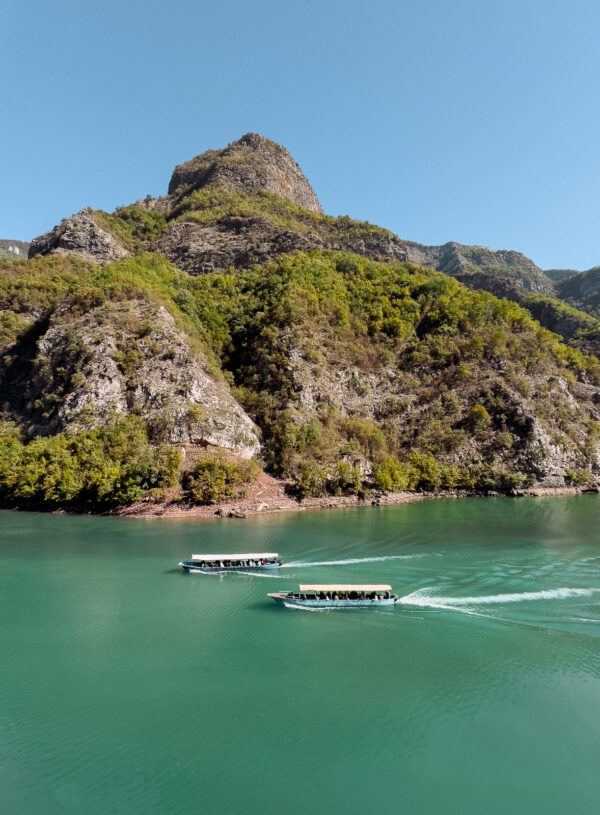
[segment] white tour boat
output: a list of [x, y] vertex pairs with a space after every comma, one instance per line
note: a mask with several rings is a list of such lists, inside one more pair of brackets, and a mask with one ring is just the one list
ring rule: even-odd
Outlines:
[[264, 553], [210, 554], [193, 554], [191, 560], [178, 563], [187, 573], [198, 573], [248, 571], [257, 571], [277, 569], [283, 564], [276, 553], [262, 552]]

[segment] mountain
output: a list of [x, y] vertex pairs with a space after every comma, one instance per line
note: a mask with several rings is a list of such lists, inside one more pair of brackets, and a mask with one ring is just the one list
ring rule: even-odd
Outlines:
[[[486, 277], [491, 280], [500, 279], [530, 292], [541, 294], [553, 294], [553, 284], [543, 271], [524, 255], [513, 251], [497, 250], [476, 246], [465, 246], [455, 243], [448, 243], [442, 246], [425, 246], [413, 243], [406, 243], [408, 259], [419, 264], [429, 266], [439, 271], [452, 276], [469, 286], [475, 281], [481, 283]], [[477, 288], [487, 288], [486, 286], [476, 285]]]
[[568, 303], [595, 316], [600, 318], [600, 265], [593, 268], [558, 281], [556, 285], [557, 295]]
[[129, 206], [119, 208], [112, 215], [88, 209], [66, 219], [49, 233], [33, 240], [29, 255], [75, 253], [103, 264], [143, 249], [161, 252], [179, 268], [192, 274], [265, 262], [287, 252], [326, 249], [355, 252], [375, 260], [394, 260], [414, 262], [455, 277], [468, 285], [499, 280], [533, 293], [553, 294], [553, 282], [529, 259], [520, 253], [448, 243], [442, 246], [428, 246], [401, 240], [387, 230], [348, 218], [324, 215], [314, 191], [286, 149], [259, 135], [249, 133], [222, 150], [210, 150], [175, 168], [168, 187], [168, 194], [158, 199], [148, 197]]
[[[555, 284], [532, 261], [520, 253], [448, 243], [442, 246], [427, 246], [399, 239], [388, 230], [344, 216], [334, 217], [323, 214], [313, 189], [287, 150], [257, 134], [247, 134], [222, 150], [210, 150], [175, 168], [165, 197], [143, 199], [119, 209], [112, 214], [86, 209], [66, 219], [48, 233], [32, 240], [29, 256], [73, 253], [103, 265], [144, 250], [161, 253], [180, 269], [194, 275], [232, 267], [242, 268], [276, 259], [279, 255], [296, 251], [329, 250], [356, 253], [374, 260], [413, 262], [455, 277], [465, 284], [521, 303], [531, 294], [552, 296]], [[560, 320], [554, 315], [551, 328], [560, 332]], [[542, 320], [548, 309], [539, 313]]]
[[[459, 246], [422, 247], [371, 224], [323, 214], [310, 184], [284, 147], [250, 133], [223, 150], [209, 151], [176, 168], [164, 198], [148, 198], [109, 213], [84, 209], [31, 243], [28, 261], [0, 260], [0, 400], [4, 421], [0, 428], [0, 499], [8, 503], [99, 507], [135, 501], [195, 500], [209, 503], [244, 493], [258, 473], [253, 457], [300, 497], [409, 489], [513, 490], [535, 483], [553, 487], [594, 481], [600, 472], [600, 362], [541, 327], [531, 314], [561, 327], [570, 341], [594, 343], [595, 320], [549, 297], [548, 278], [522, 254]], [[480, 291], [482, 282], [526, 306]]]
[[550, 270], [544, 270], [544, 274], [553, 281], [556, 282], [573, 277], [574, 276], [580, 274], [580, 272], [576, 270], [568, 269], [552, 269]]
[[0, 258], [27, 258], [30, 244], [26, 242], [13, 240], [0, 240]]

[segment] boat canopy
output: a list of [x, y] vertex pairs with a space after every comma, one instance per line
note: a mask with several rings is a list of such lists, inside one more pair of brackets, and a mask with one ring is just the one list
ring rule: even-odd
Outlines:
[[377, 584], [354, 585], [336, 584], [314, 585], [301, 584], [298, 589], [302, 592], [334, 592], [338, 591], [347, 592], [353, 592], [362, 591], [366, 592], [391, 591], [391, 586], [387, 585]]
[[232, 554], [228, 553], [216, 554], [192, 554], [192, 561], [202, 561], [206, 562], [211, 561], [229, 561], [246, 560], [269, 559], [274, 559], [278, 557], [278, 553], [265, 553], [244, 553]]

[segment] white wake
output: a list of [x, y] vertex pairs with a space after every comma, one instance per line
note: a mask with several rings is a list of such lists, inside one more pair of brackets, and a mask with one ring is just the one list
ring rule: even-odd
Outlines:
[[420, 554], [414, 555], [401, 555], [373, 557], [357, 558], [338, 560], [323, 561], [317, 562], [293, 562], [284, 564], [279, 568], [299, 568], [317, 566], [326, 566], [349, 565], [361, 563], [378, 562], [402, 559], [411, 559], [424, 557]]
[[500, 604], [539, 600], [564, 599], [575, 597], [588, 597], [600, 592], [600, 589], [592, 588], [575, 588], [563, 587], [559, 588], [539, 591], [465, 597], [445, 597], [428, 594], [429, 589], [421, 589], [399, 599], [399, 603], [415, 606], [448, 609], [464, 606], [475, 606], [491, 604]]

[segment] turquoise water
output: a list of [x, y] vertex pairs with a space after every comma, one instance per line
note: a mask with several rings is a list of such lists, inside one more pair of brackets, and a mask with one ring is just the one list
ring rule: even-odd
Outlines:
[[[493, 815], [508, 813], [591, 813], [600, 808], [600, 592], [599, 497], [583, 496], [563, 498], [436, 501], [396, 507], [294, 514], [209, 522], [140, 521], [0, 512], [0, 802], [9, 815], [52, 813], [232, 813], [395, 812]], [[311, 612], [279, 608], [265, 593], [307, 582], [390, 582], [404, 601], [393, 609]], [[276, 577], [184, 575], [176, 567], [178, 559], [198, 551], [280, 551], [287, 564]]]

